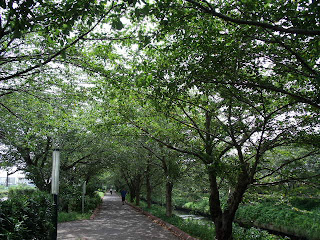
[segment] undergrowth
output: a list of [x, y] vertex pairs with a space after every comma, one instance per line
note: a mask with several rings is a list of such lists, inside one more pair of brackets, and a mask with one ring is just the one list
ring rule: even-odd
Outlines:
[[[214, 240], [215, 232], [213, 223], [190, 219], [185, 220], [175, 215], [171, 217], [167, 217], [165, 214], [165, 207], [157, 205], [153, 205], [151, 208], [147, 208], [147, 204], [145, 202], [141, 202], [141, 208], [145, 211], [149, 212], [153, 215], [177, 227], [183, 231], [191, 235], [192, 236], [202, 240]], [[233, 232], [234, 240], [276, 240], [287, 239], [272, 235], [265, 231], [254, 228], [245, 229], [235, 224], [233, 226]]]
[[59, 223], [63, 222], [67, 222], [71, 221], [80, 220], [89, 219], [92, 214], [92, 212], [83, 213], [73, 212], [65, 213], [67, 212], [59, 212], [58, 217], [58, 221]]

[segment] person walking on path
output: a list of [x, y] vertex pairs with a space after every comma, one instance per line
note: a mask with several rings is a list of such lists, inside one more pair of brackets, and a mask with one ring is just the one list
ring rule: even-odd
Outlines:
[[122, 189], [121, 192], [122, 201], [122, 205], [124, 205], [125, 201], [125, 199], [127, 192], [126, 190]]
[[111, 187], [110, 192], [111, 196], [112, 195], [112, 191], [113, 191]]

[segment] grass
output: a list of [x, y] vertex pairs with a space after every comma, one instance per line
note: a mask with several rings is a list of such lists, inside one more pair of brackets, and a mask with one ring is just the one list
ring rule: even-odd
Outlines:
[[[145, 211], [149, 212], [153, 215], [158, 217], [167, 222], [177, 227], [183, 231], [191, 235], [192, 236], [202, 240], [214, 240], [215, 232], [213, 223], [204, 222], [199, 220], [193, 220], [191, 219], [185, 220], [175, 215], [171, 217], [167, 217], [165, 214], [165, 208], [154, 204], [151, 208], [147, 208], [146, 203], [142, 201], [140, 207]], [[287, 238], [284, 238], [272, 235], [265, 231], [254, 228], [245, 229], [235, 224], [233, 226], [233, 232], [234, 240], [281, 240]]]
[[285, 229], [292, 234], [306, 237], [309, 239], [319, 239], [320, 233], [320, 213], [317, 208], [313, 211], [303, 210], [286, 203], [279, 203], [270, 201], [263, 202], [245, 205], [240, 207], [236, 215], [238, 219], [241, 219], [247, 222], [256, 222], [262, 224], [268, 224], [273, 225], [279, 228]]
[[58, 217], [58, 221], [59, 223], [64, 222], [66, 222], [78, 220], [82, 220], [89, 219], [92, 214], [91, 212], [85, 213], [70, 212], [69, 213], [63, 212], [59, 212]]
[[[237, 212], [236, 218], [249, 224], [253, 222], [263, 225], [272, 225], [281, 231], [284, 231], [291, 234], [305, 237], [309, 239], [320, 239], [320, 199], [308, 197], [284, 197], [278, 194], [273, 195], [261, 194], [253, 194], [247, 199], [245, 205], [241, 205]], [[197, 201], [184, 203], [180, 200], [179, 202], [183, 207], [196, 212], [208, 213], [208, 199], [205, 197], [201, 197]]]
[[0, 199], [6, 197], [8, 197], [8, 189], [2, 188], [0, 190]]
[[[92, 214], [93, 210], [91, 210], [85, 213], [73, 212], [66, 213], [68, 212], [59, 212], [58, 217], [58, 222], [67, 222], [71, 221], [80, 220], [90, 219], [90, 218]], [[96, 194], [102, 199], [105, 194], [105, 193], [100, 191], [96, 191]]]

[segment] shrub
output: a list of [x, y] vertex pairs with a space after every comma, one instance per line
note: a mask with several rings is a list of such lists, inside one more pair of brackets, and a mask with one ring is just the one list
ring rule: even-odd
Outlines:
[[10, 198], [6, 201], [0, 203], [0, 239], [20, 240], [27, 239], [45, 240], [50, 238], [50, 234], [52, 231], [52, 206], [51, 197], [49, 194], [34, 190], [20, 191], [21, 195], [18, 194], [19, 190], [10, 192]]
[[95, 209], [102, 201], [101, 196], [100, 198], [99, 194], [95, 194], [94, 196], [86, 196], [85, 199], [85, 212], [87, 212]]
[[11, 199], [18, 198], [23, 195], [24, 196], [28, 195], [32, 195], [35, 192], [39, 190], [37, 189], [32, 187], [21, 185], [22, 186], [13, 187], [9, 188], [8, 194], [8, 198]]
[[301, 209], [310, 211], [314, 209], [320, 208], [320, 199], [311, 198], [293, 197], [290, 199], [290, 203], [295, 207]]

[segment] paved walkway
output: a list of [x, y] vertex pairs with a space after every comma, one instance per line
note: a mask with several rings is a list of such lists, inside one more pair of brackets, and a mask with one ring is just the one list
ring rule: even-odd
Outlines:
[[153, 222], [144, 215], [136, 211], [128, 205], [122, 205], [121, 198], [115, 194], [111, 195], [108, 193], [103, 199], [103, 203], [100, 211], [94, 220], [85, 220], [62, 223], [58, 225], [58, 239], [63, 240], [119, 240], [147, 240], [151, 239], [154, 240], [158, 239], [171, 240], [177, 240], [179, 239], [168, 230]]

